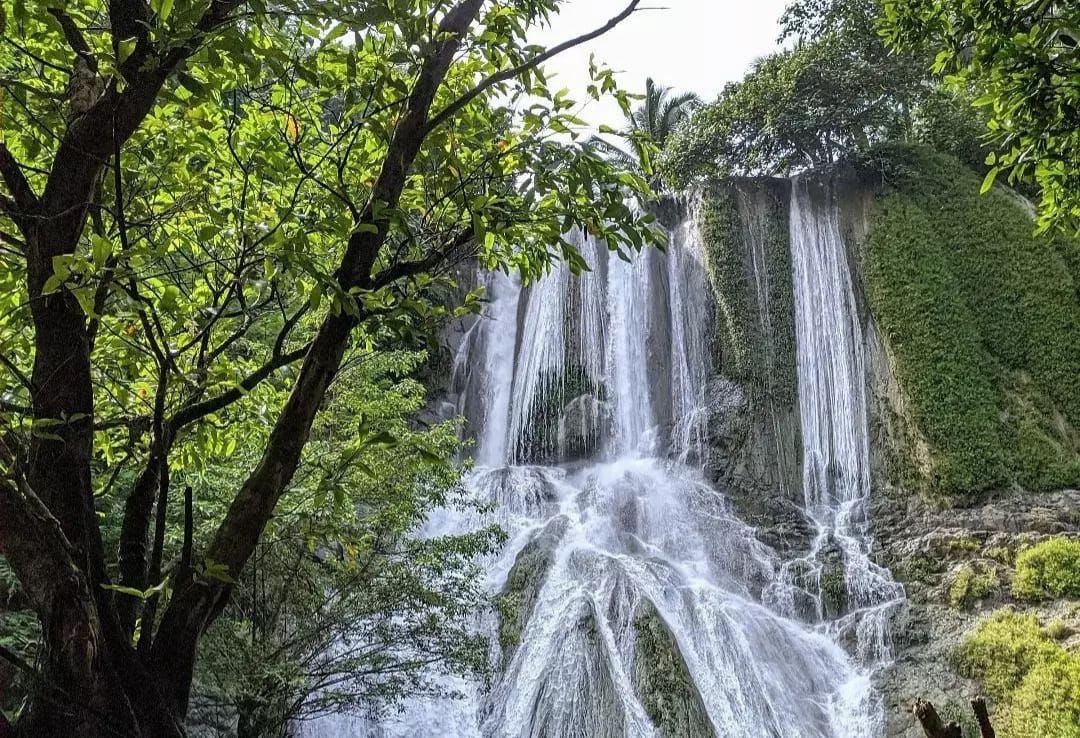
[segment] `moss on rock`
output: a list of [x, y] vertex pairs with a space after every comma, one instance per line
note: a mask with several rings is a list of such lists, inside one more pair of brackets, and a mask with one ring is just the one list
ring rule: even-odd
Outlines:
[[1019, 553], [1016, 559], [1015, 574], [1013, 581], [1013, 591], [1018, 597], [1035, 600], [1054, 598], [1080, 598], [1080, 540], [1056, 537], [1045, 540]]
[[538, 595], [555, 556], [555, 551], [567, 528], [568, 520], [560, 516], [550, 522], [530, 540], [518, 555], [501, 592], [495, 599], [494, 605], [499, 618], [498, 638], [505, 666], [520, 644], [523, 633], [531, 615]]
[[975, 562], [965, 562], [953, 573], [948, 590], [948, 603], [953, 607], [966, 610], [971, 609], [979, 602], [998, 591], [1000, 587], [1000, 582], [994, 570], [982, 564]]
[[699, 228], [707, 250], [707, 271], [716, 302], [715, 343], [717, 365], [726, 377], [765, 388], [778, 404], [793, 404], [796, 397], [794, 310], [788, 225], [788, 188], [785, 180], [758, 179], [754, 180], [734, 180], [724, 187], [714, 187], [703, 196], [698, 215]]
[[637, 636], [633, 667], [633, 687], [661, 738], [707, 738], [716, 736], [700, 695], [691, 677], [673, 634], [651, 603], [642, 600], [635, 613], [634, 624]]
[[924, 149], [892, 146], [876, 151], [889, 185], [879, 204], [868, 235], [868, 277], [870, 304], [895, 354], [900, 381], [911, 398], [916, 423], [929, 442], [932, 459], [923, 480], [930, 491], [944, 497], [971, 495], [1015, 483], [1033, 491], [1080, 484], [1080, 385], [1075, 374], [1080, 363], [1080, 307], [1073, 272], [1065, 256], [1080, 248], [1076, 242], [1058, 242], [1033, 236], [1034, 223], [1018, 198], [996, 190], [981, 196], [979, 177], [953, 158]]
[[1080, 655], [1063, 649], [1041, 625], [1035, 615], [1002, 610], [982, 622], [964, 642], [957, 653], [957, 665], [963, 674], [980, 680], [997, 703], [997, 727], [1001, 734], [1014, 738], [1080, 738]]

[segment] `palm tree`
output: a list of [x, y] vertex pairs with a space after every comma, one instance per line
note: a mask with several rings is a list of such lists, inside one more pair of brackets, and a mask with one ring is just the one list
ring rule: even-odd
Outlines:
[[655, 186], [659, 184], [652, 172], [646, 147], [662, 148], [679, 124], [690, 117], [703, 103], [695, 92], [674, 93], [673, 88], [658, 84], [651, 78], [647, 78], [644, 99], [632, 112], [624, 129], [610, 134], [626, 142], [618, 144], [595, 135], [589, 143], [617, 163], [648, 175]]

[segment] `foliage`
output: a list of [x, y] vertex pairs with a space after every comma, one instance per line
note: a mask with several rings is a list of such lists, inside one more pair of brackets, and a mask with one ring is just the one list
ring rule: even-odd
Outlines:
[[1017, 691], [1012, 695], [1008, 721], [1008, 735], [1018, 738], [1042, 738], [1049, 735], [1058, 738], [1080, 738], [1080, 655], [1070, 654], [1036, 665], [1026, 677]]
[[1035, 615], [1019, 613], [1005, 609], [996, 612], [980, 622], [976, 629], [966, 638], [956, 653], [956, 663], [962, 674], [979, 679], [994, 700], [1004, 701], [1022, 682], [1035, 665], [1047, 662], [1057, 657], [1063, 650], [1043, 632]]
[[993, 570], [971, 563], [964, 563], [954, 574], [948, 590], [948, 601], [951, 606], [963, 609], [970, 609], [979, 601], [996, 591], [999, 586], [999, 581]]
[[873, 23], [875, 2], [827, 2], [794, 2], [785, 13], [784, 35], [798, 38], [797, 46], [759, 59], [741, 81], [728, 84], [715, 102], [704, 107], [688, 126], [682, 126], [661, 157], [662, 172], [675, 186], [683, 186], [696, 179], [713, 179], [731, 175], [774, 175], [829, 164], [853, 152], [865, 150], [875, 141], [905, 136], [910, 124], [910, 113], [923, 95], [922, 68], [915, 55], [890, 54], [876, 34]]
[[893, 146], [877, 149], [873, 157], [890, 182], [891, 190], [881, 199], [868, 236], [868, 276], [870, 304], [896, 356], [898, 376], [911, 397], [914, 420], [930, 446], [932, 467], [923, 474], [932, 492], [947, 496], [970, 496], [1014, 482], [1033, 490], [1063, 487], [1080, 481], [1080, 444], [1074, 427], [1080, 415], [1080, 389], [1074, 379], [1080, 360], [1080, 305], [1076, 299], [1077, 287], [1063, 254], [1077, 244], [1032, 237], [1028, 212], [1015, 196], [998, 191], [979, 197], [979, 177], [952, 158], [919, 148]]
[[[0, 94], [4, 95], [0, 166], [0, 400], [3, 408], [0, 455], [0, 545], [42, 621], [68, 624], [45, 632], [43, 680], [60, 689], [71, 710], [30, 709], [27, 731], [99, 734], [104, 714], [120, 732], [175, 736], [185, 713], [196, 652], [221, 666], [203, 686], [236, 705], [268, 681], [288, 684], [290, 699], [322, 684], [296, 661], [310, 658], [318, 641], [382, 622], [379, 637], [444, 657], [449, 669], [472, 668], [475, 645], [461, 630], [462, 611], [477, 605], [469, 560], [492, 545], [492, 536], [420, 543], [414, 533], [426, 512], [448, 500], [457, 474], [445, 464], [457, 449], [449, 426], [417, 432], [407, 421], [424, 400], [414, 380], [419, 354], [447, 318], [476, 308], [478, 294], [454, 305], [454, 270], [467, 260], [535, 278], [560, 258], [577, 271], [583, 262], [567, 232], [585, 229], [614, 250], [637, 249], [657, 240], [650, 215], [631, 209], [629, 198], [650, 196], [647, 181], [612, 165], [582, 140], [567, 93], [550, 89], [540, 66], [548, 52], [525, 42], [529, 29], [559, 11], [560, 0], [320, 3], [292, 0], [271, 6], [239, 0], [43, 4], [16, 2], [0, 47]], [[389, 690], [368, 683], [332, 699], [385, 698], [422, 686], [382, 657], [348, 667], [394, 677]], [[630, 105], [609, 71], [593, 66], [593, 93]], [[262, 591], [281, 593], [281, 612], [267, 613]], [[353, 580], [348, 596], [327, 604], [325, 594]], [[225, 618], [204, 650], [198, 642], [219, 616]], [[229, 633], [256, 633], [230, 652]], [[365, 615], [349, 623], [342, 611], [354, 606]], [[265, 566], [247, 581], [249, 559]], [[316, 565], [311, 550], [336, 552]], [[632, 3], [600, 33], [636, 9]], [[64, 655], [89, 652], [92, 662]]]
[[1013, 590], [1016, 595], [1028, 599], [1049, 599], [1067, 597], [1080, 598], [1080, 540], [1061, 538], [1049, 538], [1019, 553], [1016, 560]]
[[674, 93], [671, 88], [656, 83], [652, 78], [647, 78], [643, 99], [629, 115], [627, 128], [617, 131], [603, 126], [600, 131], [621, 141], [617, 144], [600, 136], [592, 137], [591, 142], [598, 150], [621, 166], [636, 170], [649, 178], [654, 187], [661, 185], [653, 164], [656, 151], [662, 148], [678, 128], [683, 123], [701, 106], [701, 99], [693, 92]]
[[912, 116], [912, 135], [914, 140], [929, 146], [937, 151], [955, 156], [966, 166], [976, 171], [983, 172], [987, 169], [985, 160], [989, 152], [983, 141], [986, 123], [985, 118], [972, 104], [972, 96], [963, 90], [957, 91], [941, 86], [936, 86], [922, 97]]
[[882, 28], [894, 48], [930, 45], [937, 53], [932, 69], [957, 89], [975, 90], [974, 104], [988, 115], [988, 130], [996, 151], [987, 161], [992, 167], [986, 180], [989, 184], [999, 172], [1006, 172], [1013, 183], [1036, 182], [1041, 192], [1039, 230], [1057, 228], [1080, 231], [1080, 129], [1075, 122], [1080, 118], [1080, 4], [1055, 0], [1033, 0], [1021, 2], [962, 0], [886, 0]]
[[1040, 626], [1037, 617], [1002, 609], [985, 620], [966, 639], [957, 652], [957, 664], [963, 674], [979, 680], [998, 703], [998, 729], [1009, 738], [1042, 738], [1046, 736], [1073, 738], [1080, 735], [1080, 655], [1068, 652], [1055, 643]]
[[[467, 505], [459, 489], [457, 472], [438, 460], [452, 456], [458, 447], [453, 423], [413, 431], [406, 422], [426, 401], [424, 388], [410, 376], [420, 365], [422, 354], [374, 353], [334, 388], [332, 399], [313, 431], [312, 459], [286, 496], [248, 571], [239, 579], [234, 601], [204, 640], [196, 683], [196, 718], [236, 714], [256, 735], [280, 735], [291, 721], [310, 719], [330, 711], [378, 712], [405, 696], [438, 692], [432, 678], [440, 673], [481, 673], [486, 666], [486, 644], [470, 630], [470, 617], [486, 606], [474, 558], [491, 551], [503, 541], [500, 531], [486, 527], [466, 536], [422, 538], [416, 534], [434, 507]], [[236, 475], [243, 459], [257, 454], [261, 438], [242, 439], [232, 459], [187, 479], [202, 489], [198, 499], [226, 503], [210, 484]], [[360, 455], [338, 449], [358, 449], [358, 433], [380, 438]]]
[[3, 651], [0, 655], [0, 711], [11, 714], [19, 709], [21, 698], [30, 690], [27, 681], [30, 676], [17, 665], [11, 662], [11, 656], [25, 664], [32, 663], [41, 641], [40, 625], [24, 601], [25, 597], [13, 572], [4, 560], [0, 557], [0, 647]]

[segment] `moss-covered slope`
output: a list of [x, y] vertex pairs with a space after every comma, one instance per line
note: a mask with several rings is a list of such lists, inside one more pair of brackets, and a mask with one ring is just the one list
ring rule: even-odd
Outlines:
[[1015, 484], [1034, 491], [1080, 484], [1080, 439], [1075, 429], [1080, 422], [1080, 304], [1076, 271], [1078, 243], [1033, 237], [1034, 224], [1023, 202], [998, 189], [980, 196], [980, 178], [953, 158], [923, 149], [891, 147], [878, 150], [875, 163], [888, 182], [868, 234], [868, 282], [871, 307], [895, 355], [900, 382], [912, 400], [914, 421], [931, 446], [930, 467], [916, 470], [931, 492], [944, 496], [970, 495]]

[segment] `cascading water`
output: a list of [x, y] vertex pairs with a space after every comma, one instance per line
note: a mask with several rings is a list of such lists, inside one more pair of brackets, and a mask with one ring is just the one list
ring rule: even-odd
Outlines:
[[[853, 641], [855, 653], [864, 663], [881, 664], [890, 657], [887, 623], [894, 609], [904, 601], [903, 587], [869, 558], [870, 540], [867, 534], [867, 508], [870, 492], [870, 458], [863, 337], [836, 204], [828, 187], [816, 192], [798, 177], [792, 183], [790, 229], [795, 307], [799, 406], [802, 426], [804, 509], [818, 531], [809, 555], [793, 563], [803, 570], [793, 578], [802, 578], [816, 599], [818, 618], [826, 618], [822, 594], [823, 563], [832, 555], [835, 580], [833, 598], [843, 600], [843, 613], [825, 625], [834, 637]], [[781, 573], [791, 578], [795, 568], [790, 562]]]
[[[491, 513], [440, 511], [429, 525], [429, 535], [468, 530], [496, 520], [510, 535], [504, 550], [487, 563], [487, 584], [497, 596], [498, 612], [481, 615], [476, 626], [491, 635], [494, 678], [487, 686], [454, 678], [444, 686], [459, 699], [418, 700], [379, 722], [330, 718], [307, 730], [308, 735], [392, 738], [607, 738], [649, 736], [840, 738], [881, 734], [881, 705], [871, 685], [872, 669], [885, 658], [884, 616], [887, 603], [903, 596], [897, 585], [869, 561], [864, 527], [868, 477], [860, 334], [838, 230], [831, 214], [812, 206], [796, 182], [791, 224], [798, 330], [799, 399], [805, 421], [806, 509], [820, 532], [807, 559], [785, 565], [733, 512], [724, 496], [704, 480], [706, 385], [711, 313], [700, 239], [693, 217], [671, 230], [667, 253], [644, 252], [627, 263], [583, 237], [580, 246], [593, 271], [575, 279], [564, 266], [525, 287], [502, 275], [484, 275], [490, 300], [486, 318], [473, 327], [455, 363], [461, 411], [474, 425], [476, 467], [466, 481], [472, 495], [491, 506]], [[796, 611], [794, 591], [820, 600], [820, 554], [833, 541], [843, 551], [845, 584], [852, 603], [841, 617]], [[851, 629], [858, 632], [858, 649], [845, 650]]]

